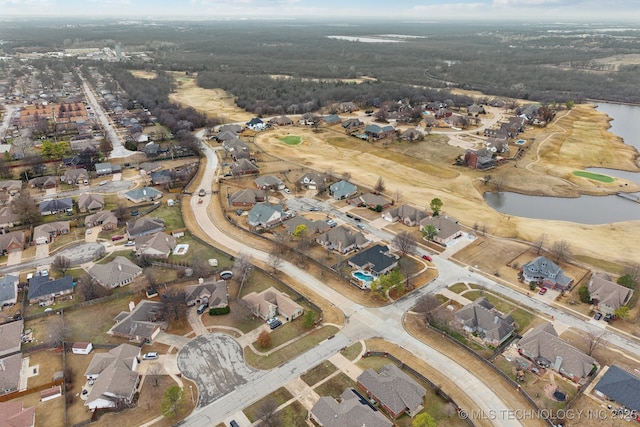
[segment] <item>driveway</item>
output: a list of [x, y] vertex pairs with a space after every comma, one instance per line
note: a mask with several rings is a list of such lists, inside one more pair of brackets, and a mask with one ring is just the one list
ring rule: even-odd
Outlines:
[[241, 386], [250, 382], [256, 381], [263, 376], [264, 372], [255, 371], [245, 363], [242, 348], [233, 338], [225, 334], [214, 333], [199, 336], [188, 343], [178, 354], [178, 367], [184, 376], [196, 382], [199, 393], [197, 408], [202, 408], [239, 388]]
[[22, 251], [18, 251], [14, 252], [8, 253], [7, 262], [7, 266], [13, 266], [21, 264], [22, 258]]
[[49, 245], [47, 244], [43, 244], [39, 245], [36, 245], [36, 251], [35, 258], [37, 259], [41, 259], [45, 258], [49, 256]]

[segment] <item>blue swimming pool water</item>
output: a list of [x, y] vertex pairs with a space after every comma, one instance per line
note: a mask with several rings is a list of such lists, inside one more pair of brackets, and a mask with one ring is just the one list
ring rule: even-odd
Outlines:
[[524, 145], [526, 142], [526, 140], [520, 139], [517, 142], [516, 140], [516, 144], [519, 145]]
[[353, 277], [354, 277], [362, 281], [370, 282], [373, 281], [373, 276], [367, 273], [361, 271], [357, 271], [352, 273]]

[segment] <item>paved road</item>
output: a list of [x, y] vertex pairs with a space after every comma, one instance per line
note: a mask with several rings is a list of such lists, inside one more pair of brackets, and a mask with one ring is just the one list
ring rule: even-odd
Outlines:
[[97, 259], [105, 253], [105, 246], [97, 243], [81, 243], [65, 249], [55, 255], [40, 259], [35, 259], [28, 261], [23, 261], [18, 265], [12, 266], [8, 266], [0, 268], [0, 274], [7, 274], [17, 272], [44, 265], [52, 264], [55, 256], [62, 255], [70, 259], [73, 265], [78, 265]]
[[20, 107], [16, 105], [6, 105], [6, 110], [3, 119], [2, 124], [0, 124], [0, 141], [2, 141], [6, 136], [8, 132], [11, 119], [13, 115]]

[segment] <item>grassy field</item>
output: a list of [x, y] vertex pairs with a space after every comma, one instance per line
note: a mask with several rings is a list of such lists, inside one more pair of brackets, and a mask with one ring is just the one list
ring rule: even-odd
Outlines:
[[349, 388], [356, 387], [356, 383], [344, 373], [340, 372], [340, 373], [333, 377], [314, 389], [320, 396], [330, 396], [336, 399], [338, 399], [345, 389]]
[[354, 361], [362, 351], [362, 345], [360, 342], [356, 342], [351, 345], [345, 349], [340, 352], [344, 357], [351, 361]]
[[306, 418], [308, 412], [300, 402], [294, 401], [289, 405], [285, 407], [279, 412], [280, 416], [280, 427], [295, 427], [304, 426], [306, 422]]
[[230, 306], [231, 310], [229, 314], [217, 316], [203, 315], [201, 318], [205, 326], [209, 327], [222, 326], [234, 327], [240, 330], [244, 333], [247, 333], [262, 325], [264, 322], [255, 316], [242, 304], [231, 301]]
[[299, 136], [290, 135], [279, 138], [279, 140], [288, 145], [298, 145], [302, 142], [302, 138]]
[[[286, 322], [281, 326], [271, 332], [272, 343], [270, 348], [274, 348], [279, 346], [291, 340], [301, 336], [306, 333], [310, 332], [310, 329], [306, 328], [302, 325], [302, 319], [300, 318], [290, 322]], [[253, 344], [255, 348], [260, 348], [257, 342], [254, 342]]]
[[584, 171], [575, 171], [574, 170], [573, 175], [606, 183], [611, 183], [615, 181], [615, 179], [614, 178], [607, 175], [600, 174]]
[[280, 388], [274, 391], [267, 396], [244, 409], [243, 412], [252, 423], [258, 420], [260, 410], [263, 405], [268, 401], [272, 401], [278, 406], [284, 403], [293, 398], [290, 392], [284, 387], [280, 387]]
[[312, 387], [316, 384], [336, 371], [337, 369], [335, 365], [328, 361], [324, 361], [304, 374], [300, 377], [305, 383]]

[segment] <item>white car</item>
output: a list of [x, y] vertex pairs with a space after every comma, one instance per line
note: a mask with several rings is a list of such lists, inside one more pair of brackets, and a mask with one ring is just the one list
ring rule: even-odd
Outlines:
[[144, 360], [153, 360], [158, 359], [158, 353], [156, 352], [147, 352], [149, 353], [145, 353], [142, 358]]
[[104, 180], [100, 182], [99, 185], [102, 186], [107, 184], [107, 182], [108, 181]]
[[124, 246], [128, 247], [135, 246], [135, 242], [133, 241], [129, 241], [127, 242], [126, 242]]
[[91, 234], [92, 232], [92, 230], [91, 229], [87, 229], [86, 232], [86, 234]]

